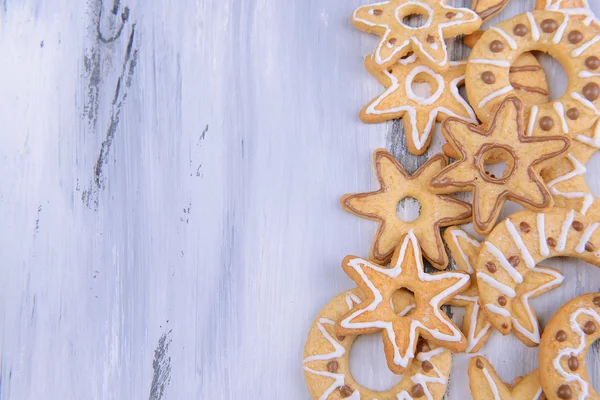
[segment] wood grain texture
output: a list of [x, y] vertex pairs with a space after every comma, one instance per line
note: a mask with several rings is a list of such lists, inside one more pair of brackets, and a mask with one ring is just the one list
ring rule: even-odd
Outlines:
[[[308, 399], [301, 368], [304, 339], [316, 314], [334, 295], [353, 286], [339, 265], [345, 254], [367, 255], [375, 224], [344, 213], [338, 205], [340, 195], [376, 187], [370, 159], [374, 149], [387, 146], [411, 172], [426, 159], [405, 153], [400, 123], [366, 125], [358, 122], [357, 111], [382, 89], [363, 67], [362, 58], [374, 48], [375, 37], [353, 30], [348, 17], [363, 0], [88, 0], [1, 0], [0, 5], [0, 127], [0, 249], [3, 278], [0, 282], [1, 360], [0, 399], [285, 399]], [[532, 302], [544, 324], [562, 303], [578, 294], [600, 289], [600, 271], [577, 262], [560, 260], [546, 265], [559, 265], [568, 278], [562, 288]], [[506, 381], [535, 369], [537, 349], [525, 349], [516, 339], [495, 334], [483, 351]], [[385, 386], [397, 378], [384, 374], [383, 354], [370, 351], [379, 344], [373, 337], [351, 355], [374, 365], [356, 374], [361, 383]], [[466, 371], [469, 356], [456, 356], [448, 399], [468, 399]], [[529, 1], [514, 1], [495, 21], [534, 6]], [[451, 55], [457, 59], [468, 53], [461, 45], [451, 44]], [[429, 154], [439, 152], [442, 142], [438, 129]], [[589, 177], [600, 171], [597, 157], [589, 167]], [[545, 70], [553, 77], [558, 68], [554, 63]]]

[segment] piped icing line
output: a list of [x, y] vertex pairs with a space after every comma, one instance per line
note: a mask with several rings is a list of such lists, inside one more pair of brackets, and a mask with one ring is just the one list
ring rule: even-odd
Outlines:
[[333, 321], [321, 317], [317, 323], [317, 327], [322, 334], [325, 339], [333, 346], [334, 350], [333, 352], [326, 354], [310, 356], [304, 359], [303, 363], [314, 361], [325, 361], [334, 359], [339, 358], [345, 354], [345, 349], [334, 339], [329, 334], [324, 328], [323, 324], [334, 325]]
[[584, 314], [592, 318], [596, 321], [596, 324], [600, 324], [600, 316], [594, 310], [587, 308], [580, 308], [573, 313], [570, 318], [571, 326], [571, 330], [578, 335], [579, 343], [577, 347], [564, 349], [559, 352], [553, 361], [553, 365], [557, 372], [568, 382], [577, 382], [581, 389], [579, 399], [586, 399], [589, 395], [589, 384], [579, 374], [567, 371], [563, 367], [560, 360], [564, 357], [569, 357], [573, 355], [576, 357], [586, 348], [586, 335], [581, 328], [577, 320], [580, 314]]
[[482, 280], [486, 283], [510, 298], [515, 298], [516, 294], [515, 290], [508, 286], [503, 284], [487, 274], [482, 272], [478, 272], [477, 277]]
[[417, 305], [413, 304], [406, 307], [406, 308], [399, 313], [397, 314], [400, 316], [405, 316], [412, 310], [416, 308], [416, 306]]
[[584, 165], [575, 158], [571, 153], [567, 156], [573, 167], [573, 170], [563, 175], [558, 177], [547, 183], [547, 186], [552, 194], [570, 199], [583, 199], [583, 203], [580, 212], [585, 215], [594, 201], [594, 197], [593, 194], [584, 192], [563, 192], [556, 188], [557, 184], [568, 181], [577, 176], [584, 175], [587, 171]]
[[576, 138], [578, 141], [587, 145], [600, 149], [600, 123], [597, 123], [594, 128], [594, 133], [593, 137], [588, 137], [584, 135], [578, 135]]
[[509, 45], [511, 49], [516, 50], [517, 48], [517, 44], [515, 40], [503, 30], [501, 28], [495, 27], [491, 27], [490, 29], [496, 32], [505, 39], [505, 40]]
[[549, 256], [550, 252], [547, 242], [545, 230], [545, 215], [542, 213], [537, 213], [537, 220], [538, 232], [539, 240], [540, 254], [545, 257]]
[[402, 355], [396, 341], [396, 336], [391, 322], [380, 321], [366, 322], [351, 322], [365, 312], [375, 310], [383, 299], [382, 295], [373, 284], [365, 273], [363, 267], [372, 269], [391, 278], [397, 277], [402, 271], [402, 265], [408, 245], [412, 245], [415, 256], [420, 254], [418, 242], [413, 230], [410, 230], [402, 243], [396, 265], [392, 268], [382, 268], [367, 261], [357, 258], [350, 260], [347, 265], [352, 268], [358, 273], [373, 295], [374, 299], [366, 308], [358, 310], [341, 321], [341, 326], [348, 329], [378, 328], [385, 332], [393, 346], [394, 363], [405, 368], [414, 356], [414, 349], [417, 338], [416, 332], [418, 328], [425, 330], [438, 340], [443, 341], [456, 342], [460, 341], [462, 336], [460, 330], [451, 323], [442, 317], [440, 308], [442, 300], [449, 297], [458, 290], [469, 282], [469, 275], [449, 272], [436, 274], [424, 274], [422, 260], [419, 256], [415, 257], [417, 265], [418, 276], [421, 281], [435, 281], [447, 278], [458, 279], [456, 283], [432, 298], [430, 303], [435, 315], [453, 334], [442, 334], [439, 330], [433, 330], [416, 320], [411, 321], [409, 336], [409, 345], [406, 354]]
[[529, 118], [527, 130], [526, 135], [528, 136], [532, 136], [539, 108], [537, 105], [535, 105], [531, 107], [530, 112], [530, 118]]
[[505, 68], [509, 68], [511, 64], [507, 61], [503, 60], [480, 59], [479, 59], [473, 59], [468, 61], [473, 64], [479, 64], [488, 65]]
[[582, 236], [577, 246], [576, 247], [576, 252], [580, 254], [584, 252], [586, 243], [590, 240], [591, 237], [599, 226], [599, 223], [595, 222], [594, 222], [587, 227]]
[[[434, 363], [432, 363], [433, 369], [435, 376], [431, 376], [419, 373], [410, 378], [415, 385], [420, 384], [424, 391], [427, 400], [433, 400], [433, 397], [430, 392], [428, 385], [431, 383], [441, 384], [443, 385], [447, 384], [447, 378], [442, 374]], [[421, 362], [430, 361], [432, 358], [441, 354], [446, 350], [441, 347], [439, 347], [428, 352], [423, 352], [418, 354], [416, 359]], [[402, 391], [408, 395], [407, 399], [413, 399], [406, 391]]]
[[498, 388], [496, 384], [486, 368], [483, 368], [482, 371], [491, 390], [494, 396], [494, 400], [502, 400], [500, 397]]
[[346, 302], [349, 312], [354, 306], [354, 304], [360, 304], [362, 301], [359, 297], [352, 293], [348, 293], [346, 296]]
[[490, 322], [486, 322], [484, 326], [476, 336], [477, 321], [480, 310], [480, 307], [477, 296], [474, 301], [473, 310], [471, 314], [471, 323], [467, 337], [468, 343], [466, 352], [468, 353], [472, 351], [477, 345], [485, 336], [492, 326]]
[[480, 247], [480, 242], [471, 238], [467, 233], [460, 229], [454, 229], [450, 231], [455, 244], [459, 251], [459, 253], [464, 263], [467, 267], [467, 272], [470, 274], [474, 273], [475, 271], [471, 264], [469, 259], [463, 250], [459, 243], [458, 238], [460, 238], [467, 241], [474, 246], [478, 248]]
[[343, 374], [331, 373], [327, 371], [317, 371], [310, 368], [304, 365], [303, 369], [308, 372], [312, 373], [312, 374], [329, 378], [334, 379], [334, 381], [324, 392], [319, 398], [319, 400], [327, 400], [331, 393], [345, 384], [345, 375]]
[[565, 112], [563, 104], [559, 101], [558, 101], [553, 104], [553, 108], [554, 108], [561, 122], [562, 129], [564, 134], [568, 134], [569, 133], [569, 129], [565, 116]]
[[486, 240], [485, 245], [486, 249], [492, 254], [509, 275], [516, 283], [522, 283], [523, 279], [522, 275], [509, 263], [503, 253], [495, 246]]
[[477, 123], [477, 118], [472, 108], [464, 98], [460, 94], [458, 89], [458, 85], [465, 80], [465, 74], [455, 79], [450, 82], [450, 89], [453, 96], [462, 106], [469, 115], [469, 119], [462, 116], [459, 116], [449, 110], [445, 108], [441, 108], [440, 112], [441, 111], [445, 113], [473, 123]]
[[585, 43], [579, 47], [573, 50], [571, 54], [573, 57], [577, 57], [581, 56], [584, 52], [600, 40], [600, 35], [597, 35], [592, 39]]
[[507, 86], [496, 91], [495, 91], [482, 99], [478, 106], [480, 108], [482, 108], [487, 104], [494, 99], [506, 94], [509, 93], [515, 89], [511, 86], [513, 85], [509, 85]]
[[579, 77], [584, 79], [587, 78], [600, 77], [600, 73], [594, 73], [586, 70], [579, 72]]
[[585, 98], [580, 94], [576, 92], [572, 92], [571, 95], [572, 98], [579, 102], [585, 107], [593, 111], [596, 115], [600, 115], [600, 112], [594, 104], [590, 101]]
[[564, 35], [565, 30], [569, 21], [569, 17], [570, 16], [566, 15], [563, 21], [557, 30], [557, 31], [553, 39], [553, 43], [555, 44], [559, 44], [562, 39]]
[[493, 304], [485, 304], [486, 308], [491, 312], [505, 317], [511, 317], [511, 315], [509, 311], [504, 308], [497, 306]]
[[507, 229], [513, 241], [517, 247], [520, 251], [523, 258], [528, 268], [534, 268], [536, 263], [530, 253], [523, 241], [520, 235], [516, 229], [510, 218], [506, 218], [505, 223]]
[[540, 34], [539, 29], [535, 20], [531, 12], [527, 12], [526, 14], [528, 19], [530, 23], [531, 28], [532, 40], [537, 42], [540, 38]]
[[561, 233], [555, 250], [560, 252], [564, 251], [566, 246], [569, 230], [574, 220], [574, 215], [575, 211], [571, 210], [567, 215], [564, 222], [562, 226]]

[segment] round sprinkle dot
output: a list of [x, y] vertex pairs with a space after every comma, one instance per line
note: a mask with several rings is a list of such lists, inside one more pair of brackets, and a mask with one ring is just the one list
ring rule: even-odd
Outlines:
[[501, 41], [497, 40], [495, 40], [490, 43], [489, 48], [493, 53], [497, 53], [502, 51], [504, 47], [504, 45]]
[[575, 44], [580, 43], [583, 39], [583, 35], [580, 31], [576, 30], [572, 31], [568, 34], [568, 41], [573, 44]]
[[494, 84], [496, 80], [495, 75], [490, 71], [486, 71], [481, 74], [481, 78], [485, 84]]
[[528, 223], [523, 221], [524, 222], [521, 222], [519, 226], [521, 231], [524, 233], [529, 233], [531, 231], [531, 227]]
[[600, 97], [600, 87], [599, 85], [593, 82], [591, 82], [584, 86], [582, 92], [585, 98], [591, 101], [594, 101]]
[[540, 128], [545, 131], [548, 131], [552, 129], [554, 125], [554, 122], [552, 118], [548, 116], [545, 116], [540, 119], [539, 124]]
[[567, 117], [571, 120], [576, 120], [578, 119], [580, 114], [578, 109], [576, 108], [569, 108], [566, 113]]
[[565, 331], [561, 330], [560, 330], [556, 332], [555, 338], [558, 342], [562, 342], [566, 340], [567, 339], [567, 335]]
[[498, 299], [498, 304], [503, 307], [506, 306], [507, 302], [506, 298], [504, 296], [500, 296]]
[[484, 368], [484, 365], [482, 361], [478, 358], [477, 357], [476, 364], [477, 368], [482, 369]]
[[551, 19], [546, 19], [541, 22], [540, 26], [543, 32], [547, 33], [551, 33], [555, 31], [558, 27], [558, 23], [555, 20]]
[[560, 385], [557, 391], [557, 397], [564, 400], [568, 400], [572, 398], [572, 391], [569, 385]]
[[338, 372], [337, 371], [339, 367], [339, 363], [336, 361], [334, 360], [327, 363], [327, 370], [332, 373]]
[[574, 221], [572, 224], [573, 229], [579, 232], [581, 232], [584, 228], [584, 224], [582, 222], [578, 221]]
[[556, 247], [557, 243], [556, 239], [549, 237], [548, 239], [547, 237], [547, 242], [548, 246], [553, 248]]
[[518, 24], [514, 27], [513, 32], [514, 34], [520, 37], [522, 37], [526, 35], [529, 31], [529, 29], [523, 24]]
[[579, 362], [576, 356], [571, 355], [573, 356], [570, 356], [567, 363], [570, 370], [573, 371], [577, 370], [579, 367]]
[[343, 385], [345, 386], [340, 387], [340, 391], [341, 395], [345, 398], [351, 396], [353, 392], [351, 388], [347, 385]]

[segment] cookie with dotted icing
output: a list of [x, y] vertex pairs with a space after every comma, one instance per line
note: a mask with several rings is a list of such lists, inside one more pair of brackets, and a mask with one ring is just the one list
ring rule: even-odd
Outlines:
[[468, 372], [470, 379], [470, 388], [474, 400], [540, 400], [544, 399], [538, 371], [537, 370], [524, 377], [517, 378], [513, 384], [509, 385], [501, 381], [491, 363], [486, 359], [482, 357], [473, 357], [470, 362]]
[[537, 0], [536, 5], [536, 10], [546, 10], [562, 12], [572, 17], [582, 19], [586, 25], [593, 25], [597, 30], [600, 24], [589, 5], [588, 0]]
[[[382, 69], [387, 68], [412, 51], [427, 65], [436, 72], [443, 72], [449, 68], [449, 59], [446, 44], [443, 39], [471, 33], [478, 29], [481, 24], [481, 18], [473, 11], [467, 8], [457, 8], [446, 5], [444, 0], [390, 0], [360, 7], [353, 13], [352, 22], [357, 29], [379, 35], [381, 39], [374, 53], [374, 62]], [[405, 19], [415, 15], [422, 15], [423, 23], [419, 26], [412, 26]]]
[[538, 355], [540, 380], [545, 394], [549, 400], [562, 399], [582, 399], [599, 400], [600, 396], [594, 389], [590, 382], [586, 365], [586, 356], [591, 345], [600, 338], [600, 293], [590, 293], [571, 300], [561, 307], [548, 323], [543, 334]]
[[510, 0], [473, 0], [471, 8], [482, 18], [483, 22], [486, 22], [499, 13], [507, 6]]
[[[477, 122], [476, 117], [472, 109], [459, 93], [458, 87], [464, 84], [466, 61], [456, 62], [450, 62], [448, 70], [443, 73], [437, 73], [422, 63], [415, 54], [401, 60], [383, 70], [378, 69], [372, 54], [365, 59], [365, 65], [368, 71], [386, 88], [385, 92], [373, 100], [361, 110], [359, 116], [362, 121], [368, 123], [379, 123], [393, 119], [402, 118], [408, 149], [412, 154], [419, 155], [426, 151], [431, 141], [436, 121], [441, 122], [445, 118], [451, 116], [471, 122]], [[416, 82], [427, 82], [431, 90], [431, 96], [424, 97], [415, 93], [411, 85]]]
[[[518, 95], [511, 84], [509, 78], [510, 67], [517, 58], [524, 53], [537, 50], [548, 53], [561, 63], [569, 78], [568, 86], [564, 95], [555, 100], [533, 106], [526, 115], [526, 132], [528, 136], [542, 136], [564, 134], [572, 136], [577, 135], [591, 128], [599, 118], [600, 110], [600, 60], [597, 55], [600, 50], [600, 36], [595, 29], [587, 25], [581, 20], [560, 12], [548, 11], [535, 11], [522, 14], [502, 22], [486, 31], [474, 47], [468, 61], [466, 83], [467, 93], [472, 106], [481, 121], [485, 122], [490, 120], [499, 104], [507, 97]], [[495, 77], [492, 83], [486, 83], [482, 77], [489, 73]]]
[[[397, 384], [390, 389], [382, 392], [377, 392], [358, 384], [352, 376], [349, 366], [350, 350], [357, 336], [337, 336], [333, 328], [334, 321], [364, 301], [364, 294], [358, 289], [352, 289], [333, 298], [319, 313], [308, 335], [305, 346], [303, 364], [305, 379], [312, 398], [321, 400], [346, 399], [367, 399], [376, 398], [381, 400], [416, 399], [424, 396], [428, 399], [441, 400], [445, 393], [452, 362], [450, 351], [422, 341], [420, 345], [422, 350], [413, 361]], [[392, 296], [392, 308], [399, 315], [405, 315], [414, 309], [414, 297], [407, 291], [397, 291]]]
[[544, 260], [555, 257], [575, 257], [600, 267], [600, 223], [573, 210], [554, 208], [549, 211], [542, 213], [526, 210], [513, 214], [496, 226], [483, 243], [475, 268], [477, 272], [477, 283], [480, 290], [480, 303], [486, 312], [491, 323], [502, 333], [506, 335], [512, 331], [526, 344], [530, 345], [539, 343], [540, 334], [537, 318], [527, 302], [535, 293], [521, 299], [518, 294], [530, 281], [528, 277], [531, 273], [547, 274], [548, 285], [541, 286], [538, 290], [546, 290], [560, 283], [562, 276], [549, 268], [542, 270], [537, 265]]
[[[452, 298], [468, 288], [470, 281], [469, 275], [461, 271], [438, 272], [433, 274], [425, 273], [418, 242], [414, 232], [410, 231], [402, 240], [392, 258], [389, 268], [384, 267], [354, 256], [347, 256], [342, 263], [343, 269], [365, 294], [364, 301], [340, 317], [335, 324], [335, 334], [342, 336], [376, 333], [382, 331], [387, 364], [391, 371], [397, 374], [405, 374], [416, 355], [423, 350], [419, 338], [423, 338], [428, 342], [455, 352], [463, 352], [467, 346], [467, 340], [463, 334], [440, 308]], [[406, 289], [414, 293], [416, 308], [405, 316], [401, 316], [390, 306], [390, 299], [393, 293], [400, 289]]]
[[[539, 173], [543, 162], [556, 158], [565, 152], [570, 144], [570, 140], [564, 136], [529, 137], [525, 135], [523, 123], [523, 104], [517, 97], [511, 97], [504, 100], [496, 111], [495, 116], [487, 127], [470, 124], [454, 118], [447, 118], [442, 125], [442, 133], [456, 154], [460, 154], [458, 161], [445, 168], [429, 182], [434, 192], [446, 194], [469, 191], [473, 192], [473, 225], [478, 234], [487, 234], [492, 230], [505, 201], [512, 200], [529, 209], [538, 210], [545, 210], [553, 207], [553, 200]], [[506, 167], [502, 176], [496, 176], [485, 169], [490, 158], [506, 160]]]
[[[380, 185], [379, 191], [344, 195], [340, 203], [345, 210], [357, 216], [377, 221], [379, 225], [371, 246], [370, 259], [380, 263], [387, 263], [403, 237], [412, 230], [417, 238], [425, 256], [436, 269], [443, 269], [449, 264], [439, 228], [468, 222], [471, 217], [471, 206], [466, 202], [448, 196], [434, 194], [428, 188], [428, 181], [447, 165], [447, 160], [441, 153], [432, 157], [412, 175], [408, 175], [400, 163], [386, 149], [378, 149], [374, 154], [373, 158], [376, 175]], [[397, 214], [397, 206], [400, 201], [411, 197], [419, 201], [421, 207], [420, 216], [412, 222], [403, 221]]]

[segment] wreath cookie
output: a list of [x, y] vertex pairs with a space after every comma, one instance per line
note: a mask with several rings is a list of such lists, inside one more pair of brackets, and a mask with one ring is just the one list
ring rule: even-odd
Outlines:
[[582, 21], [559, 12], [547, 11], [536, 11], [523, 14], [501, 23], [485, 32], [475, 46], [468, 60], [466, 82], [468, 97], [478, 117], [484, 122], [489, 121], [498, 105], [506, 98], [516, 94], [509, 80], [509, 74], [512, 63], [523, 53], [536, 50], [547, 52], [561, 63], [568, 75], [569, 83], [565, 94], [559, 99], [532, 107], [529, 113], [526, 132], [528, 136], [564, 134], [576, 135], [592, 127], [600, 114], [600, 59], [596, 56], [600, 51], [600, 37], [595, 30]]
[[572, 17], [583, 19], [583, 22], [587, 25], [593, 24], [597, 27], [599, 26], [599, 22], [590, 8], [587, 0], [537, 0], [536, 5], [536, 9], [541, 10], [545, 10], [558, 11], [566, 14]]
[[[457, 8], [446, 5], [444, 0], [390, 0], [357, 8], [352, 17], [352, 22], [357, 29], [378, 35], [382, 38], [374, 53], [374, 60], [381, 70], [387, 68], [412, 51], [427, 65], [435, 71], [442, 72], [448, 69], [449, 65], [447, 49], [444, 39], [474, 32], [481, 26], [481, 18], [474, 12], [467, 8]], [[425, 21], [420, 27], [414, 27], [409, 25], [403, 20], [412, 15], [422, 15]]]
[[[368, 123], [378, 123], [393, 119], [402, 118], [408, 149], [412, 154], [419, 155], [426, 151], [432, 139], [432, 133], [436, 121], [440, 122], [445, 118], [451, 116], [475, 123], [477, 119], [472, 109], [459, 93], [458, 87], [464, 85], [466, 62], [451, 62], [448, 70], [442, 74], [437, 73], [421, 63], [414, 54], [409, 57], [401, 60], [384, 70], [379, 70], [372, 55], [365, 59], [365, 65], [367, 69], [382, 85], [386, 87], [386, 91], [363, 108], [359, 116], [362, 121]], [[422, 97], [413, 92], [412, 82], [427, 82], [430, 86], [433, 93], [430, 97]]]
[[[553, 205], [553, 200], [539, 173], [541, 163], [565, 153], [570, 144], [570, 140], [564, 136], [529, 137], [524, 135], [522, 101], [515, 97], [509, 97], [502, 102], [487, 129], [452, 118], [446, 119], [442, 126], [442, 133], [452, 148], [453, 152], [462, 156], [459, 160], [445, 168], [431, 180], [430, 185], [434, 192], [447, 194], [468, 191], [473, 191], [473, 224], [477, 233], [486, 234], [492, 231], [505, 200], [512, 200], [530, 209], [539, 210], [550, 209]], [[485, 165], [489, 159], [503, 159], [506, 163], [506, 168], [502, 176], [497, 177], [487, 171]]]
[[544, 399], [538, 371], [537, 370], [524, 377], [517, 378], [513, 384], [509, 385], [501, 381], [492, 365], [484, 357], [474, 357], [470, 363], [468, 372], [470, 379], [470, 388], [474, 400], [540, 400]]
[[[334, 321], [364, 301], [364, 294], [358, 289], [353, 289], [338, 295], [325, 306], [316, 319], [309, 333], [304, 350], [304, 372], [307, 385], [313, 399], [325, 400], [342, 399], [367, 399], [376, 398], [381, 400], [414, 399], [422, 397], [433, 400], [441, 400], [446, 392], [446, 387], [452, 363], [450, 351], [429, 344], [422, 339], [419, 344], [421, 350], [406, 371], [400, 381], [392, 388], [384, 392], [376, 392], [358, 384], [351, 375], [349, 365], [350, 350], [356, 336], [336, 336], [333, 327]], [[392, 307], [400, 315], [405, 315], [414, 308], [414, 298], [409, 292], [397, 291], [392, 297]]]
[[[374, 333], [382, 331], [387, 364], [391, 371], [397, 374], [404, 374], [418, 351], [418, 340], [421, 336], [428, 342], [455, 352], [463, 352], [467, 346], [467, 341], [464, 335], [439, 308], [453, 297], [468, 288], [470, 282], [469, 275], [463, 272], [441, 272], [430, 274], [424, 272], [420, 249], [414, 232], [410, 231], [404, 238], [394, 254], [389, 268], [383, 267], [357, 257], [349, 256], [344, 259], [342, 266], [345, 272], [354, 280], [365, 295], [364, 301], [356, 306], [338, 319], [335, 325], [335, 334], [343, 336]], [[414, 293], [415, 309], [405, 316], [401, 316], [390, 306], [390, 300], [393, 293], [400, 289], [407, 289]]]
[[[600, 224], [573, 210], [555, 208], [543, 213], [524, 211], [515, 213], [496, 226], [483, 243], [476, 266], [477, 276], [477, 284], [480, 290], [480, 303], [485, 309], [492, 324], [506, 336], [512, 329], [519, 339], [529, 346], [538, 344], [540, 340], [538, 321], [527, 300], [532, 297], [560, 284], [563, 278], [561, 274], [553, 269], [535, 266], [541, 261], [555, 257], [575, 257], [600, 267]], [[532, 280], [536, 282], [536, 287], [531, 284]]]
[[596, 400], [600, 399], [600, 395], [596, 393], [589, 380], [586, 365], [586, 358], [589, 348], [600, 336], [600, 293], [591, 293], [573, 299], [560, 308], [556, 314], [552, 317], [545, 329], [542, 339], [538, 356], [541, 384], [548, 399], [585, 399]]
[[[341, 200], [341, 205], [345, 210], [358, 216], [378, 221], [379, 225], [371, 247], [370, 259], [380, 263], [387, 263], [407, 232], [413, 231], [423, 251], [423, 255], [438, 269], [444, 269], [448, 263], [448, 258], [441, 238], [440, 227], [461, 224], [469, 221], [471, 217], [471, 206], [467, 203], [448, 196], [434, 194], [428, 190], [428, 181], [447, 165], [447, 159], [441, 154], [435, 155], [411, 176], [407, 174], [401, 164], [385, 149], [379, 149], [374, 154], [374, 165], [380, 189], [374, 192], [345, 195]], [[397, 214], [397, 204], [408, 196], [420, 201], [421, 209], [420, 216], [412, 222], [402, 221]]]

